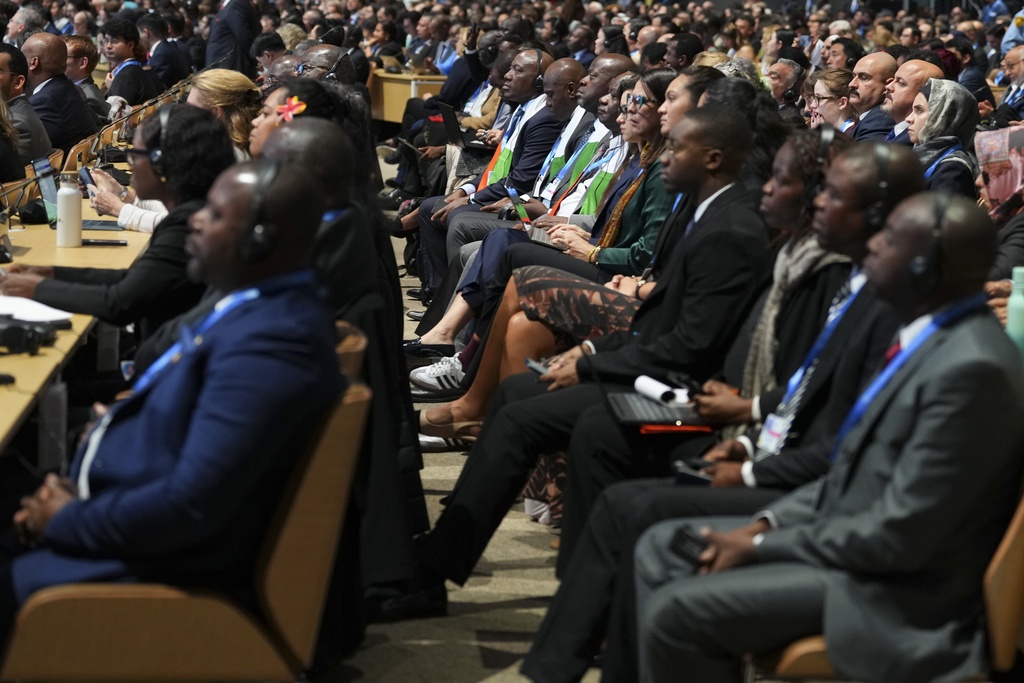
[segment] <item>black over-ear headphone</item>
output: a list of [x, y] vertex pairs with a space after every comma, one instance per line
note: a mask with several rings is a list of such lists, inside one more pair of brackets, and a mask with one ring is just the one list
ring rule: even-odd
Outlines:
[[159, 178], [162, 182], [166, 182], [166, 171], [164, 165], [164, 153], [163, 149], [165, 141], [165, 135], [170, 116], [172, 105], [166, 105], [159, 110], [159, 132], [157, 142], [157, 146], [149, 151], [149, 159], [152, 170]]
[[[797, 64], [792, 67], [794, 72], [795, 78], [794, 83], [783, 92], [782, 96], [784, 103], [796, 103], [799, 99], [799, 94], [797, 86], [803, 82], [804, 70], [800, 65]], [[829, 140], [829, 144], [831, 144], [832, 137]]]
[[929, 294], [937, 287], [941, 276], [941, 263], [942, 253], [941, 244], [942, 228], [945, 214], [952, 200], [952, 195], [948, 192], [936, 192], [934, 207], [934, 220], [931, 232], [931, 240], [924, 253], [915, 257], [910, 261], [909, 268], [913, 285], [921, 294]]
[[821, 193], [824, 179], [824, 168], [828, 158], [828, 152], [835, 138], [835, 128], [829, 124], [823, 123], [818, 128], [820, 135], [818, 151], [816, 159], [816, 168], [814, 174], [805, 187], [803, 202], [804, 209], [809, 211], [813, 210], [813, 203], [817, 195]]
[[266, 197], [280, 170], [280, 164], [274, 160], [265, 163], [260, 169], [253, 192], [253, 202], [249, 216], [249, 227], [242, 236], [239, 245], [239, 253], [242, 260], [246, 263], [256, 263], [266, 258], [274, 248], [278, 232], [277, 226], [263, 219]]
[[535, 48], [533, 51], [535, 52], [537, 63], [537, 73], [534, 79], [533, 84], [534, 89], [542, 93], [544, 88], [544, 83], [542, 65], [542, 51]]
[[[850, 55], [852, 56], [848, 56], [845, 62], [846, 67], [851, 70], [853, 69], [858, 61], [857, 57]], [[846, 52], [846, 48], [844, 45], [844, 55]]]
[[888, 144], [876, 143], [874, 156], [877, 170], [878, 190], [876, 200], [870, 205], [864, 209], [864, 219], [871, 235], [878, 232], [884, 225], [887, 216], [889, 200], [888, 193], [889, 186], [888, 169], [890, 154]]

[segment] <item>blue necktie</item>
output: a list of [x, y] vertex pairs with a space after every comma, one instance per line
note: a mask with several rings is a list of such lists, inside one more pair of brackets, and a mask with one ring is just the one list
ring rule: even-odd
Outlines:
[[894, 129], [888, 133], [885, 139], [885, 142], [892, 142], [896, 139], [897, 135]]

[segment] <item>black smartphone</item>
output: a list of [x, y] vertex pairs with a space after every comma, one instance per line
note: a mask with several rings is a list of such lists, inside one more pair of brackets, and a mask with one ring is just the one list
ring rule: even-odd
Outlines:
[[95, 197], [95, 192], [89, 189], [89, 185], [95, 186], [95, 182], [88, 168], [83, 167], [78, 170], [80, 179], [90, 198]]
[[694, 573], [701, 565], [700, 556], [707, 547], [709, 543], [702, 537], [689, 525], [684, 525], [678, 529], [674, 535], [670, 544], [671, 551], [692, 566]]
[[677, 372], [670, 372], [667, 376], [668, 382], [680, 388], [685, 388], [691, 397], [704, 394], [703, 385], [687, 375]]
[[713, 478], [711, 475], [707, 474], [700, 470], [691, 468], [679, 461], [673, 464], [676, 474], [675, 483], [680, 485], [709, 486]]

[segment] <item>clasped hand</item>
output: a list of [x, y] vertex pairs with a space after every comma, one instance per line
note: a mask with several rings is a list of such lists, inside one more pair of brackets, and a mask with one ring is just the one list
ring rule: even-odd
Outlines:
[[756, 547], [752, 539], [758, 534], [770, 531], [768, 524], [763, 520], [757, 520], [751, 524], [741, 528], [726, 532], [716, 532], [706, 528], [700, 529], [700, 535], [709, 543], [700, 556], [701, 566], [698, 571], [699, 574], [713, 573], [734, 567], [744, 566], [756, 562]]
[[12, 264], [4, 275], [0, 276], [0, 293], [9, 296], [15, 296], [27, 298], [32, 298], [36, 287], [40, 281], [53, 276], [53, 268], [42, 266], [27, 266], [20, 264]]
[[698, 412], [708, 423], [716, 426], [748, 423], [752, 421], [752, 400], [739, 396], [737, 389], [723, 382], [709, 379], [703, 386], [704, 393], [694, 397], [694, 402]]
[[77, 499], [77, 495], [70, 480], [52, 473], [47, 475], [42, 485], [30, 496], [23, 497], [20, 502], [21, 506], [12, 519], [21, 541], [28, 544], [42, 537], [49, 523], [55, 515], [69, 503]]
[[551, 391], [563, 387], [573, 386], [579, 383], [579, 379], [576, 368], [576, 361], [585, 354], [581, 346], [576, 346], [550, 360], [545, 374], [540, 376], [539, 380], [550, 383], [548, 390]]

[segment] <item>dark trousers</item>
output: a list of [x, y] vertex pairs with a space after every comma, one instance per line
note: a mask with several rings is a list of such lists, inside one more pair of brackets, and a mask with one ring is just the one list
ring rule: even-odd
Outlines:
[[522, 673], [538, 683], [567, 683], [581, 679], [607, 633], [608, 642], [604, 676], [611, 680], [629, 680], [630, 672], [636, 671], [635, 630], [635, 605], [633, 549], [639, 536], [655, 523], [672, 518], [753, 514], [781, 495], [782, 491], [767, 489], [716, 489], [676, 484], [670, 479], [625, 481], [607, 487], [596, 500], [583, 531], [562, 575], [562, 581], [522, 667]]
[[[424, 286], [431, 290], [438, 290], [448, 265], [448, 261], [446, 241], [447, 223], [442, 223], [432, 220], [431, 215], [444, 207], [444, 196], [426, 198], [420, 205], [418, 220], [420, 231], [420, 277]], [[478, 211], [480, 207], [468, 205], [456, 209], [448, 215], [449, 221], [461, 212]]]

